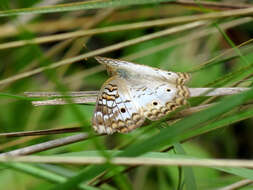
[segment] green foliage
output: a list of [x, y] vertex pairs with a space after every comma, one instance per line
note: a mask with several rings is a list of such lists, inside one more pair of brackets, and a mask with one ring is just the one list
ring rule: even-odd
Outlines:
[[159, 3], [162, 2], [170, 2], [175, 0], [148, 0], [150, 1], [144, 0], [130, 0], [126, 1], [122, 0], [97, 0], [95, 1], [90, 1], [75, 3], [68, 4], [42, 8], [27, 8], [21, 9], [7, 10], [0, 12], [0, 17], [3, 17], [17, 15], [25, 14], [38, 13], [51, 13], [69, 11], [84, 10], [88, 9], [107, 8], [119, 7], [132, 5], [153, 4]]
[[[52, 42], [29, 44], [20, 47], [2, 48], [2, 44], [23, 40], [35, 40], [39, 37], [76, 31], [80, 29], [85, 30], [138, 22], [164, 18], [201, 14], [208, 12], [215, 12], [218, 6], [226, 6], [220, 2], [216, 8], [212, 6], [202, 7], [199, 2], [191, 7], [186, 8], [180, 4], [176, 5], [174, 0], [98, 0], [56, 5], [38, 6], [44, 1], [22, 2], [16, 2], [0, 1], [0, 24], [0, 121], [0, 133], [60, 128], [64, 128], [80, 126], [89, 135], [94, 135], [91, 125], [91, 120], [95, 104], [79, 105], [73, 104], [35, 107], [30, 103], [35, 100], [46, 100], [45, 96], [41, 98], [26, 97], [23, 92], [36, 91], [57, 91], [66, 96], [68, 91], [83, 91], [98, 90], [108, 77], [103, 69], [91, 58], [55, 68], [50, 67], [56, 62], [63, 61], [89, 51], [94, 53], [98, 49], [132, 39], [137, 39], [172, 26], [152, 27], [112, 32]], [[150, 122], [128, 134], [117, 134], [87, 139], [83, 141], [36, 153], [41, 156], [84, 157], [103, 157], [107, 160], [105, 164], [80, 166], [65, 164], [1, 163], [0, 184], [7, 189], [53, 189], [57, 190], [84, 189], [92, 190], [101, 189], [179, 189], [185, 190], [221, 188], [244, 179], [253, 179], [253, 170], [244, 168], [160, 166], [141, 166], [135, 167], [114, 165], [110, 163], [114, 156], [122, 157], [163, 158], [169, 159], [174, 158], [222, 158], [249, 159], [253, 157], [252, 136], [253, 132], [252, 125], [253, 110], [252, 106], [253, 90], [226, 97], [191, 98], [188, 105], [181, 110], [207, 103], [215, 103], [215, 105], [187, 116], [173, 119], [180, 110], [159, 121]], [[236, 21], [238, 26], [244, 23], [240, 18], [231, 18], [212, 21], [202, 28], [197, 28], [157, 38], [125, 47], [109, 53], [104, 56], [120, 59], [127, 59], [134, 62], [168, 70], [192, 73], [192, 79], [189, 86], [198, 88], [205, 87], [252, 87], [253, 58], [251, 41], [242, 46], [238, 45], [252, 37], [251, 22], [239, 27], [225, 28], [224, 25]], [[70, 134], [61, 134], [36, 137], [20, 137], [13, 139], [0, 137], [0, 152], [5, 152], [67, 136]], [[197, 32], [204, 30], [207, 34], [200, 37]], [[184, 40], [195, 34], [194, 39]], [[26, 73], [19, 79], [14, 78]], [[46, 66], [48, 71], [40, 69]], [[214, 33], [207, 32], [216, 29]], [[73, 103], [71, 100], [67, 99], [68, 103]], [[36, 75], [29, 75], [36, 71]], [[8, 81], [12, 77], [16, 80]]]

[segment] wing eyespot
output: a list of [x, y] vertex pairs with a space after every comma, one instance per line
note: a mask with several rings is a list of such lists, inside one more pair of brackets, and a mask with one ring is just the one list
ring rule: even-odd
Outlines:
[[124, 112], [125, 114], [126, 110], [125, 108], [121, 108], [120, 110], [123, 114]]
[[171, 92], [171, 89], [167, 88], [169, 89], [166, 89], [167, 92]]
[[158, 102], [154, 101], [152, 104], [155, 106], [159, 105], [158, 104]]

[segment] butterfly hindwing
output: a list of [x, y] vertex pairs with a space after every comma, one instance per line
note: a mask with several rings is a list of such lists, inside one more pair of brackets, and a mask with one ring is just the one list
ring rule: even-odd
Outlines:
[[104, 133], [111, 134], [115, 132], [122, 132], [120, 133], [128, 132], [142, 125], [144, 121], [144, 117], [141, 110], [135, 105], [132, 98], [129, 93], [129, 89], [123, 84], [127, 82], [126, 81], [116, 76], [114, 76], [105, 82], [100, 91], [97, 100], [97, 102], [92, 121], [94, 129], [99, 133]]
[[189, 97], [189, 93], [188, 88], [183, 85], [178, 84], [174, 84], [160, 81], [154, 81], [151, 83], [147, 81], [143, 80], [139, 80], [131, 83], [137, 83], [134, 85], [132, 85], [131, 92], [133, 94], [133, 98], [139, 103], [139, 105], [143, 111], [145, 117], [151, 120], [157, 120], [173, 111], [177, 108], [187, 103], [186, 99]]

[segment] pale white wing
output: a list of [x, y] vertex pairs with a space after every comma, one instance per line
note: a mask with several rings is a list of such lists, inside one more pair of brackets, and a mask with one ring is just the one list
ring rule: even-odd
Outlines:
[[172, 83], [184, 85], [190, 78], [190, 75], [186, 73], [175, 72], [167, 71], [156, 68], [151, 67], [149, 66], [137, 64], [131, 62], [120, 60], [102, 57], [95, 57], [96, 60], [100, 63], [106, 66], [107, 70], [110, 75], [118, 75], [122, 78], [150, 78], [153, 80], [157, 80], [164, 81]]
[[116, 132], [128, 132], [142, 125], [146, 117], [147, 119], [153, 120], [157, 120], [173, 111], [177, 108], [187, 103], [186, 99], [189, 97], [189, 93], [188, 88], [184, 84], [189, 80], [189, 75], [185, 73], [178, 73], [172, 72], [124, 61], [100, 57], [95, 57], [99, 62], [107, 66], [108, 71], [114, 76], [107, 81], [106, 81], [100, 91], [97, 101], [97, 103], [92, 122], [95, 130], [99, 133], [105, 133], [110, 134]]
[[145, 119], [142, 110], [134, 103], [134, 99], [130, 96], [129, 89], [127, 85], [127, 81], [118, 77], [119, 76], [114, 76], [105, 82], [100, 91], [97, 100], [96, 106], [93, 117], [92, 121], [93, 127], [99, 134], [104, 133], [111, 134], [115, 132], [125, 133], [129, 132], [138, 127], [142, 125]]
[[132, 96], [135, 101], [142, 110], [145, 117], [151, 120], [157, 120], [173, 111], [177, 108], [187, 103], [187, 99], [189, 96], [189, 92], [188, 88], [183, 85], [179, 84], [174, 84], [166, 82], [156, 81], [152, 81], [141, 79], [143, 80], [135, 80], [130, 82], [131, 85], [130, 90]]

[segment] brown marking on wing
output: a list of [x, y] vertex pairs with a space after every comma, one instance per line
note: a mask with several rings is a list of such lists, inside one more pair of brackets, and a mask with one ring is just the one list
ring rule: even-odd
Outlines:
[[176, 81], [176, 84], [183, 85], [190, 80], [191, 76], [190, 78], [190, 74], [186, 73], [177, 73], [178, 77]]
[[103, 92], [102, 97], [102, 98], [107, 100], [108, 101], [112, 100], [113, 102], [115, 100], [116, 96], [114, 95], [108, 95], [107, 93]]
[[187, 98], [190, 96], [188, 88], [185, 86], [177, 84], [176, 87], [177, 91], [176, 95], [172, 100], [165, 103], [165, 106], [150, 106], [145, 109], [144, 110], [144, 114], [148, 119], [153, 120], [158, 120], [167, 115], [178, 108], [182, 106], [187, 104]]
[[[98, 97], [97, 103], [92, 122], [95, 130], [99, 133], [111, 134], [115, 132], [125, 133], [129, 132], [138, 127], [141, 126], [145, 119], [138, 111], [138, 110], [133, 103], [131, 99], [127, 96], [125, 98], [124, 92], [119, 92], [120, 88], [114, 83], [113, 79], [109, 79], [103, 86], [100, 93]], [[101, 117], [101, 113], [102, 115], [104, 117]]]

